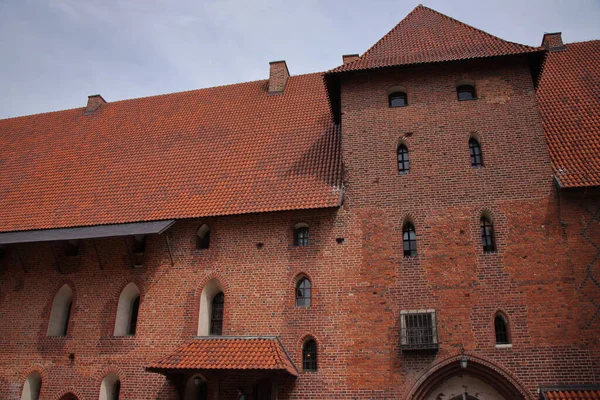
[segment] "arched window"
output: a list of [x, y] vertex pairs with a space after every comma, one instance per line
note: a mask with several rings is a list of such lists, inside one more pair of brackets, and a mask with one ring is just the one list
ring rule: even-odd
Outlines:
[[397, 151], [398, 169], [400, 173], [408, 173], [410, 168], [409, 156], [408, 149], [405, 144], [400, 144], [397, 149]]
[[218, 292], [214, 297], [212, 301], [211, 315], [210, 328], [210, 335], [222, 335], [223, 316], [224, 306], [224, 296], [223, 292]]
[[[213, 314], [216, 318], [217, 315], [213, 313], [214, 300], [221, 301], [221, 305], [217, 304], [217, 307], [220, 308], [220, 330], [222, 331], [223, 318], [224, 300], [223, 294], [224, 290], [220, 282], [215, 277], [207, 282], [202, 291], [200, 301], [200, 307], [198, 325], [198, 336], [207, 336], [212, 335], [213, 326], [215, 326], [212, 322]], [[218, 297], [219, 293], [222, 295]]]
[[113, 373], [109, 373], [103, 380], [101, 386], [99, 400], [119, 400], [121, 383], [117, 375]]
[[311, 283], [308, 278], [304, 277], [300, 278], [296, 285], [296, 307], [310, 307], [311, 303]]
[[196, 249], [208, 249], [210, 245], [210, 229], [208, 225], [204, 224], [198, 229], [197, 233], [196, 244]]
[[184, 400], [208, 400], [208, 387], [206, 379], [200, 374], [195, 374], [188, 379], [185, 388], [185, 393]]
[[119, 298], [114, 331], [114, 336], [131, 336], [136, 334], [140, 300], [140, 292], [137, 286], [133, 283], [129, 283], [123, 290]]
[[469, 141], [470, 158], [471, 162], [471, 166], [475, 167], [479, 167], [484, 165], [483, 164], [481, 148], [480, 144], [477, 139], [473, 138], [472, 137]]
[[506, 317], [500, 313], [497, 313], [494, 319], [494, 323], [495, 333], [496, 344], [509, 344], [508, 323]]
[[66, 336], [67, 334], [72, 302], [72, 289], [68, 284], [64, 284], [54, 297], [47, 333], [47, 336]]
[[489, 219], [486, 215], [482, 215], [480, 222], [481, 222], [481, 234], [483, 250], [485, 252], [492, 252], [496, 251], [496, 248], [493, 225], [490, 218]]
[[311, 338], [305, 341], [303, 345], [302, 354], [302, 363], [304, 371], [317, 371], [317, 346], [315, 340]]
[[412, 223], [406, 222], [403, 227], [403, 251], [404, 257], [415, 257], [417, 254], [416, 240], [416, 236], [415, 229]]
[[408, 95], [404, 92], [394, 92], [388, 95], [389, 108], [390, 107], [403, 107], [408, 105], [407, 96]]
[[457, 87], [457, 93], [458, 99], [459, 101], [468, 100], [472, 100], [476, 99], [476, 93], [475, 88], [473, 85], [467, 84], [462, 84]]
[[28, 375], [24, 384], [22, 393], [21, 400], [38, 400], [39, 398], [41, 388], [42, 384], [42, 378], [39, 372], [33, 372]]
[[304, 223], [299, 223], [294, 226], [294, 245], [296, 246], [305, 247], [303, 246], [308, 246], [309, 242], [309, 234], [308, 225]]

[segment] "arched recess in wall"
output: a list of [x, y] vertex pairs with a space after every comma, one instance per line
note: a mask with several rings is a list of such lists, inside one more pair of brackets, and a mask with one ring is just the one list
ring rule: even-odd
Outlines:
[[[461, 355], [451, 357], [435, 365], [419, 378], [406, 398], [411, 399], [421, 399], [428, 400], [435, 399], [440, 390], [445, 390], [444, 394], [450, 398], [454, 387], [468, 385], [479, 385], [481, 389], [490, 391], [490, 395], [485, 398], [492, 400], [501, 399], [522, 400], [532, 400], [521, 384], [499, 366], [477, 357], [466, 354], [468, 360], [466, 368], [462, 368], [460, 363]], [[464, 387], [462, 392], [456, 393], [456, 395], [464, 394]]]
[[120, 294], [115, 322], [114, 335], [119, 336], [135, 335], [137, 328], [137, 321], [140, 302], [140, 292], [138, 287], [132, 282], [127, 285]]
[[208, 400], [208, 389], [207, 380], [203, 376], [199, 374], [195, 374], [188, 379], [185, 387], [185, 391], [184, 400]]
[[66, 336], [68, 328], [72, 305], [73, 292], [71, 288], [68, 284], [64, 284], [59, 290], [54, 297], [49, 322], [47, 332], [47, 336]]
[[118, 376], [114, 373], [110, 373], [102, 380], [100, 391], [99, 400], [119, 400], [120, 393], [121, 383]]
[[22, 393], [21, 400], [38, 400], [40, 394], [42, 383], [42, 378], [40, 372], [35, 371], [30, 373], [26, 379], [24, 384]]
[[207, 282], [202, 291], [200, 299], [200, 303], [198, 327], [198, 336], [207, 336], [211, 334], [211, 320], [213, 316], [213, 302], [217, 295], [224, 293], [223, 287], [216, 277]]

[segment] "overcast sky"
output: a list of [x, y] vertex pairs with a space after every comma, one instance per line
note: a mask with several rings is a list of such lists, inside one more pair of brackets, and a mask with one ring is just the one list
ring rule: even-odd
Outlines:
[[562, 31], [564, 42], [600, 39], [600, 0], [410, 0], [322, 0], [0, 0], [0, 118], [85, 106], [88, 95], [99, 93], [108, 101], [153, 95], [267, 78], [269, 61], [285, 59], [292, 75], [330, 69], [340, 64], [342, 54], [363, 53], [420, 3], [507, 40], [538, 46], [544, 32]]

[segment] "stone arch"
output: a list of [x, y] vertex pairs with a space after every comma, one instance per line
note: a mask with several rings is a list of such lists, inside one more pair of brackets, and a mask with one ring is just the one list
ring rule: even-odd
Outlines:
[[[131, 334], [132, 326], [134, 323], [137, 327], [137, 312], [139, 308], [139, 302], [141, 297], [141, 293], [138, 287], [134, 282], [129, 282], [125, 287], [120, 294], [117, 309], [114, 330], [114, 336], [125, 336]], [[136, 310], [136, 300], [138, 302]]]
[[73, 289], [68, 283], [64, 283], [54, 296], [47, 329], [47, 336], [66, 336], [68, 330], [73, 301]]
[[204, 286], [200, 296], [200, 303], [198, 323], [198, 336], [208, 336], [210, 333], [210, 325], [212, 305], [212, 301], [217, 294], [221, 292], [225, 294], [225, 303], [227, 299], [226, 293], [222, 284], [217, 277], [208, 280]]
[[452, 356], [440, 362], [432, 367], [421, 376], [415, 383], [408, 394], [405, 398], [411, 400], [426, 400], [431, 393], [445, 383], [449, 382], [452, 378], [464, 376], [468, 376], [482, 382], [495, 390], [502, 398], [518, 400], [534, 400], [519, 381], [511, 374], [502, 367], [485, 359], [471, 355], [465, 354], [468, 359], [467, 368], [461, 368], [460, 363], [461, 355]]
[[21, 400], [38, 400], [39, 398], [43, 380], [42, 374], [39, 371], [35, 370], [29, 373], [24, 383], [22, 392], [21, 396]]

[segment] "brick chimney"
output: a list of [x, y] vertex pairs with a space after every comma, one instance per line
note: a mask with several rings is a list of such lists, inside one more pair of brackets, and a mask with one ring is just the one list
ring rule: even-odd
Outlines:
[[556, 32], [554, 33], [545, 33], [542, 42], [542, 46], [548, 51], [558, 51], [567, 50], [563, 43], [562, 39], [561, 32]]
[[344, 65], [356, 60], [357, 58], [358, 60], [359, 56], [358, 54], [345, 54], [347, 55], [342, 55], [343, 63]]
[[286, 62], [283, 60], [277, 61], [270, 62], [270, 71], [268, 93], [269, 95], [281, 94], [284, 92], [287, 81], [289, 77], [289, 73]]
[[106, 103], [106, 102], [102, 97], [101, 95], [97, 94], [96, 95], [92, 95], [88, 96], [88, 100], [86, 108], [84, 115], [88, 115], [91, 114], [97, 110], [101, 105]]

